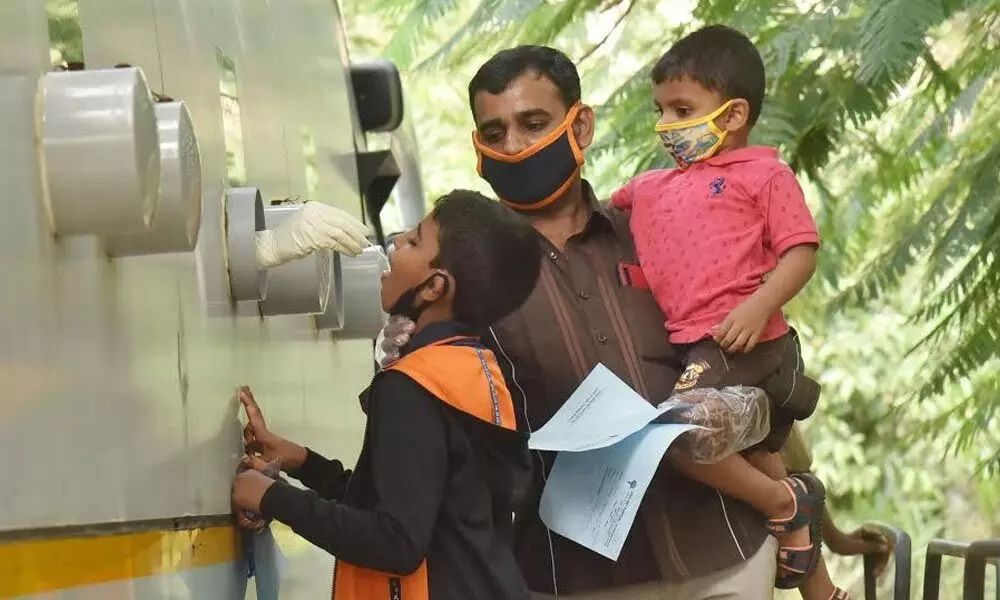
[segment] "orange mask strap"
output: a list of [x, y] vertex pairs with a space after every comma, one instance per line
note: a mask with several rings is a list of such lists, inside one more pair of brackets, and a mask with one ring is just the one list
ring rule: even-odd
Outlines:
[[569, 131], [569, 141], [578, 165], [582, 166], [584, 162], [584, 157], [571, 127], [583, 105], [578, 102], [570, 108], [563, 122], [545, 136], [526, 148], [515, 154], [506, 154], [493, 150], [485, 145], [482, 141], [477, 130], [472, 133], [473, 142], [479, 156], [477, 171], [482, 176], [482, 157], [485, 156], [498, 161], [508, 163], [519, 163], [533, 156], [548, 147], [566, 132]]
[[534, 156], [547, 148], [557, 141], [565, 133], [577, 167], [562, 184], [556, 190], [540, 201], [531, 204], [517, 203], [511, 202], [501, 196], [499, 198], [504, 204], [518, 211], [532, 211], [541, 209], [553, 203], [567, 191], [579, 173], [584, 161], [584, 155], [572, 130], [572, 125], [583, 106], [579, 103], [575, 103], [569, 110], [563, 121], [553, 130], [530, 146], [515, 154], [505, 154], [491, 149], [482, 142], [477, 131], [472, 134], [474, 146], [477, 152], [477, 172], [482, 178], [483, 174], [483, 157], [509, 164], [514, 164], [522, 162]]

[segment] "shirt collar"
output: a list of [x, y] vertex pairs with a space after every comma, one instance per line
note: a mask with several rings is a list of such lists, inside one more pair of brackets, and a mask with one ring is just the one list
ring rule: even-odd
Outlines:
[[606, 213], [606, 207], [601, 204], [590, 183], [585, 178], [582, 182], [584, 195], [591, 213], [586, 230], [589, 230], [593, 227], [598, 226], [611, 225], [611, 222]]
[[409, 342], [401, 348], [401, 356], [408, 354], [416, 350], [442, 340], [453, 337], [460, 336], [472, 336], [474, 333], [471, 328], [467, 325], [458, 321], [443, 321], [429, 324], [419, 331], [412, 335]]
[[779, 155], [776, 148], [764, 146], [751, 146], [747, 147], [728, 151], [709, 158], [705, 162], [710, 165], [715, 166], [724, 166], [744, 162], [748, 162], [763, 159], [776, 159]]

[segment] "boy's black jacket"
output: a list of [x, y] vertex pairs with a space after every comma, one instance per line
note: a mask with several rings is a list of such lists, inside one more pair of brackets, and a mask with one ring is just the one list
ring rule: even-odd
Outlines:
[[[362, 567], [404, 576], [416, 570], [427, 559], [430, 600], [525, 600], [530, 596], [513, 556], [513, 516], [532, 476], [526, 435], [490, 424], [444, 403], [403, 373], [389, 370], [375, 375], [366, 404], [368, 416], [363, 447], [354, 472], [345, 469], [340, 461], [329, 460], [310, 450], [302, 467], [291, 475], [311, 489], [305, 491], [278, 480], [264, 495], [260, 512], [290, 526], [295, 532], [341, 560]], [[421, 330], [403, 350], [403, 355], [436, 341], [472, 332], [459, 323], [438, 323]]]

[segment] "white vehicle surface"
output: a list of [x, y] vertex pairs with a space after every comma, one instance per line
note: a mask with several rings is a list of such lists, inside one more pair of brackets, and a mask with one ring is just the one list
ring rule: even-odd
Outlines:
[[[255, 579], [248, 580], [242, 533], [231, 525], [229, 491], [242, 451], [240, 411], [234, 393], [237, 384], [251, 385], [272, 428], [327, 455], [353, 460], [360, 446], [364, 420], [356, 396], [373, 374], [372, 343], [383, 317], [376, 298], [382, 258], [375, 249], [354, 260], [325, 251], [263, 272], [247, 263], [256, 230], [275, 227], [295, 206], [279, 202], [294, 198], [327, 203], [366, 220], [382, 238], [378, 215], [400, 173], [390, 151], [367, 152], [365, 131], [394, 131], [403, 117], [399, 75], [386, 62], [351, 66], [337, 3], [331, 0], [61, 0], [77, 4], [85, 64], [60, 72], [53, 68], [45, 0], [2, 0], [0, 12], [0, 457], [0, 598], [222, 600], [255, 597]], [[281, 554], [278, 566], [257, 564], [260, 576], [280, 577], [280, 598], [329, 598], [332, 558], [275, 524], [271, 528]], [[420, 217], [422, 200], [414, 197], [408, 220]]]

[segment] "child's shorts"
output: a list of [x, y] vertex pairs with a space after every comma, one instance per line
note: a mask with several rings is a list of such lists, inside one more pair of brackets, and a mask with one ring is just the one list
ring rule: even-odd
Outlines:
[[771, 409], [771, 432], [760, 444], [747, 450], [765, 449], [770, 452], [778, 452], [787, 440], [793, 421], [806, 419], [813, 413], [818, 402], [820, 385], [805, 375], [797, 332], [792, 329], [782, 337], [758, 344], [750, 353], [726, 354], [712, 338], [677, 347], [683, 354], [685, 369], [675, 387], [675, 392], [704, 387], [720, 388], [737, 385], [759, 387], [769, 395]]

